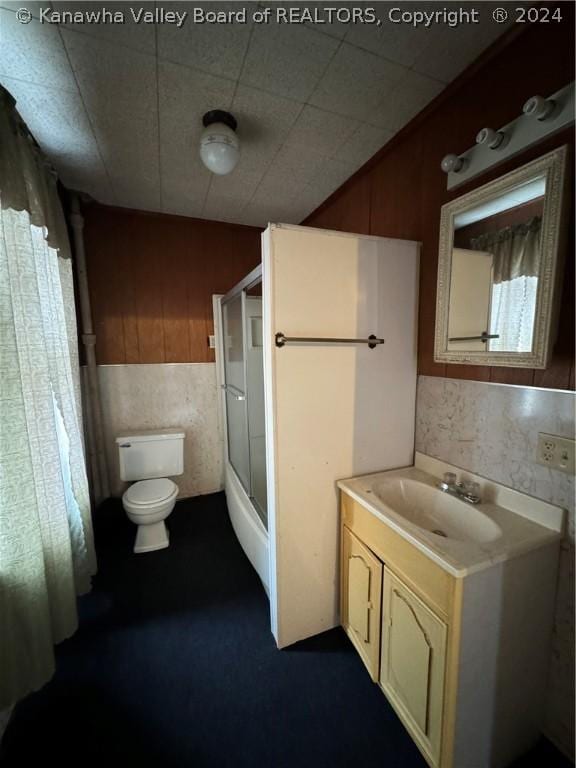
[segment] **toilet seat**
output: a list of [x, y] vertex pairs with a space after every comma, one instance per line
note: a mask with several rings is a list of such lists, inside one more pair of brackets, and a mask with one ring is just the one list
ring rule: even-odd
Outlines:
[[130, 486], [124, 495], [124, 499], [133, 507], [141, 508], [143, 512], [148, 507], [164, 503], [177, 495], [178, 491], [177, 484], [166, 478], [159, 478], [139, 481]]

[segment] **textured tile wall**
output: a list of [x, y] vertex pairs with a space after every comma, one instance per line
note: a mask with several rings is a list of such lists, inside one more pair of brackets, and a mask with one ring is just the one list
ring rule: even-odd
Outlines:
[[115, 441], [115, 436], [135, 430], [142, 430], [181, 427], [186, 435], [184, 447], [184, 475], [174, 478], [179, 487], [181, 498], [217, 491], [222, 488], [222, 435], [219, 420], [215, 363], [187, 364], [112, 365], [98, 367], [101, 392], [107, 455], [112, 495], [120, 496], [126, 486], [119, 478], [118, 453]]
[[531, 495], [564, 507], [568, 512], [568, 532], [561, 559], [556, 610], [556, 622], [549, 688], [547, 734], [566, 751], [573, 755], [574, 743], [574, 560], [575, 494], [574, 477], [535, 463], [538, 431], [574, 438], [576, 396], [570, 392], [491, 384], [472, 381], [421, 376], [418, 382], [416, 428], [416, 450], [469, 470]]

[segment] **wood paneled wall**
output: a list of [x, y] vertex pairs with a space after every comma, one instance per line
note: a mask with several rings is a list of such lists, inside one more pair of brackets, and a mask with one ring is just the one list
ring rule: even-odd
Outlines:
[[93, 204], [84, 207], [87, 266], [95, 330], [97, 337], [96, 351], [98, 364], [209, 362], [214, 361], [214, 352], [208, 348], [208, 335], [213, 333], [212, 294], [225, 293], [260, 262], [260, 230], [256, 228], [110, 207]]
[[[560, 24], [533, 24], [521, 30], [517, 28], [500, 41], [464, 73], [356, 174], [302, 223], [307, 225], [361, 233], [418, 240], [422, 243], [421, 262], [419, 326], [419, 374], [574, 390], [574, 304], [573, 129], [563, 131], [451, 193], [446, 190], [446, 176], [440, 169], [440, 161], [447, 152], [461, 153], [473, 145], [476, 133], [484, 126], [498, 128], [520, 115], [525, 100], [534, 94], [549, 95], [574, 79], [573, 6], [562, 2], [564, 21]], [[568, 162], [572, 176], [568, 246], [565, 256], [565, 268], [559, 333], [550, 367], [545, 370], [518, 369], [434, 363], [433, 356], [440, 209], [444, 203], [563, 144], [568, 144], [572, 150]]]

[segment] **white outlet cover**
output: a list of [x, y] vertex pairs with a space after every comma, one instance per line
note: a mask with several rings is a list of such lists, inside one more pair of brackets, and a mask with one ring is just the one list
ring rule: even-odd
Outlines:
[[545, 433], [538, 433], [537, 462], [542, 465], [570, 474], [574, 474], [575, 468], [575, 442], [573, 439], [552, 435]]

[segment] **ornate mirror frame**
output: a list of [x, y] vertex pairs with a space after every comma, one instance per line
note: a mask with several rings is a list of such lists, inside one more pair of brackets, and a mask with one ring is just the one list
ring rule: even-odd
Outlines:
[[[543, 368], [548, 366], [556, 332], [560, 297], [559, 292], [562, 274], [563, 230], [567, 147], [563, 146], [531, 162], [444, 205], [441, 210], [434, 354], [434, 362], [496, 366]], [[538, 176], [546, 176], [546, 190], [541, 232], [541, 254], [532, 351], [528, 352], [464, 351], [448, 351], [448, 328], [454, 221], [457, 215]]]

